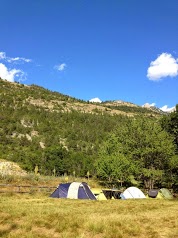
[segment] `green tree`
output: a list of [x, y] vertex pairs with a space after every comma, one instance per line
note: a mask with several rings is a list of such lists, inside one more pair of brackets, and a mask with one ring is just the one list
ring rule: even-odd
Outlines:
[[127, 132], [122, 135], [122, 139], [124, 135], [125, 140], [123, 142], [124, 148], [128, 150], [124, 152], [136, 163], [137, 168], [139, 168], [140, 177], [142, 178], [144, 182], [146, 187], [152, 188], [156, 181], [162, 181], [162, 176], [167, 174], [163, 172], [170, 168], [170, 162], [172, 157], [175, 153], [175, 147], [173, 142], [173, 138], [164, 130], [163, 130], [158, 121], [153, 120], [149, 120], [145, 118], [138, 118], [135, 120], [131, 120], [128, 128], [123, 132]]
[[178, 153], [178, 103], [176, 106], [176, 110], [173, 112], [165, 116], [161, 119], [161, 124], [164, 129], [174, 137], [174, 141], [177, 147], [176, 149], [177, 155]]
[[104, 180], [108, 180], [110, 182], [119, 181], [121, 186], [122, 186], [123, 181], [124, 183], [132, 173], [133, 165], [131, 165], [131, 161], [127, 159], [123, 152], [122, 144], [118, 141], [118, 137], [116, 135], [112, 134], [111, 134], [103, 144], [100, 148], [99, 155], [99, 157], [95, 164], [97, 174], [100, 178]]
[[68, 162], [67, 164], [68, 151], [64, 148], [61, 146], [52, 146], [50, 147], [45, 149], [43, 155], [41, 168], [43, 173], [49, 175], [53, 175], [54, 173], [54, 167], [55, 169], [55, 174], [57, 175], [61, 175], [67, 172], [68, 170]]
[[[135, 118], [127, 121], [120, 126], [110, 137], [104, 144], [101, 148], [100, 158], [97, 163], [97, 173], [101, 176], [110, 179], [113, 174], [116, 178], [118, 176], [122, 177], [122, 174], [127, 175], [125, 176], [134, 175], [137, 181], [142, 179], [146, 187], [152, 188], [156, 181], [161, 181], [165, 170], [168, 170], [170, 167], [170, 163], [171, 159], [175, 152], [175, 147], [173, 143], [173, 138], [165, 131], [161, 127], [158, 122], [154, 120], [150, 120], [143, 118]], [[116, 169], [113, 173], [113, 166]], [[104, 168], [102, 171], [102, 167]]]

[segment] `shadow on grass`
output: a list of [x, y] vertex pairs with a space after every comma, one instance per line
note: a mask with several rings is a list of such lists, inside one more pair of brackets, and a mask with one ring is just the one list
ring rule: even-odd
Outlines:
[[10, 225], [3, 225], [5, 226], [1, 225], [0, 233], [0, 237], [5, 237], [11, 232], [16, 229], [17, 229], [17, 224], [14, 224]]

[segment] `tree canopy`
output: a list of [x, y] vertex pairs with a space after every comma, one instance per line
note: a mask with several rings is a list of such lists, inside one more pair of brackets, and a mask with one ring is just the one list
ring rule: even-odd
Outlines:
[[145, 119], [146, 118], [136, 118], [128, 120], [108, 136], [108, 137], [101, 147], [99, 153], [98, 159], [96, 163], [97, 175], [102, 178], [106, 179], [114, 179], [118, 178], [122, 181], [127, 181], [130, 176], [134, 176], [136, 180], [140, 180], [144, 182], [145, 186], [150, 188], [153, 187], [155, 182], [161, 182], [163, 175], [165, 176], [166, 171], [168, 171], [171, 165], [172, 159], [175, 154], [175, 146], [173, 142], [173, 137], [164, 130], [162, 128], [158, 121]]
[[15, 83], [11, 83], [0, 79], [0, 158], [16, 162], [28, 171], [33, 171], [38, 167], [38, 173], [49, 175], [55, 174], [56, 176], [60, 176], [64, 174], [75, 174], [75, 176], [92, 176], [108, 182], [118, 182], [121, 186], [130, 183], [140, 184], [147, 187], [162, 185], [167, 185], [171, 187], [178, 187], [178, 105], [176, 111], [172, 113], [164, 115], [158, 110], [146, 109], [130, 103], [106, 102], [101, 103], [100, 105], [87, 102], [70, 97], [56, 92], [52, 92], [36, 85], [29, 86]]

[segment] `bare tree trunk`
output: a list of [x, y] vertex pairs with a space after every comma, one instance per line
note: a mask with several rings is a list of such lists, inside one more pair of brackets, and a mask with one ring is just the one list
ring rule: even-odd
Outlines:
[[148, 189], [153, 189], [154, 187], [155, 180], [150, 178], [151, 179], [146, 179], [144, 180], [145, 188]]

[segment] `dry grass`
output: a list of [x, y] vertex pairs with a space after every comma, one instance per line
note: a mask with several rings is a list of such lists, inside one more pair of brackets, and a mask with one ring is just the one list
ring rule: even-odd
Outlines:
[[74, 182], [74, 181], [79, 182], [87, 182], [90, 186], [91, 187], [99, 187], [99, 185], [98, 181], [94, 179], [90, 179], [78, 177], [70, 176], [65, 176], [57, 177], [51, 176], [35, 175], [34, 173], [30, 173], [25, 176], [7, 175], [3, 176], [2, 177], [0, 173], [0, 184], [4, 184], [21, 185], [47, 186], [56, 187], [61, 183]]
[[0, 200], [0, 237], [15, 238], [20, 237], [27, 238], [31, 238], [41, 237], [46, 238], [50, 237], [57, 238], [126, 238], [134, 237], [161, 238], [174, 238], [178, 237], [178, 218], [177, 214], [178, 208], [178, 200], [167, 201], [165, 200], [154, 200], [150, 199], [146, 200], [130, 200], [125, 201], [121, 200], [94, 201], [80, 200], [55, 199], [42, 196], [40, 197], [36, 195], [14, 195], [1, 195]]

